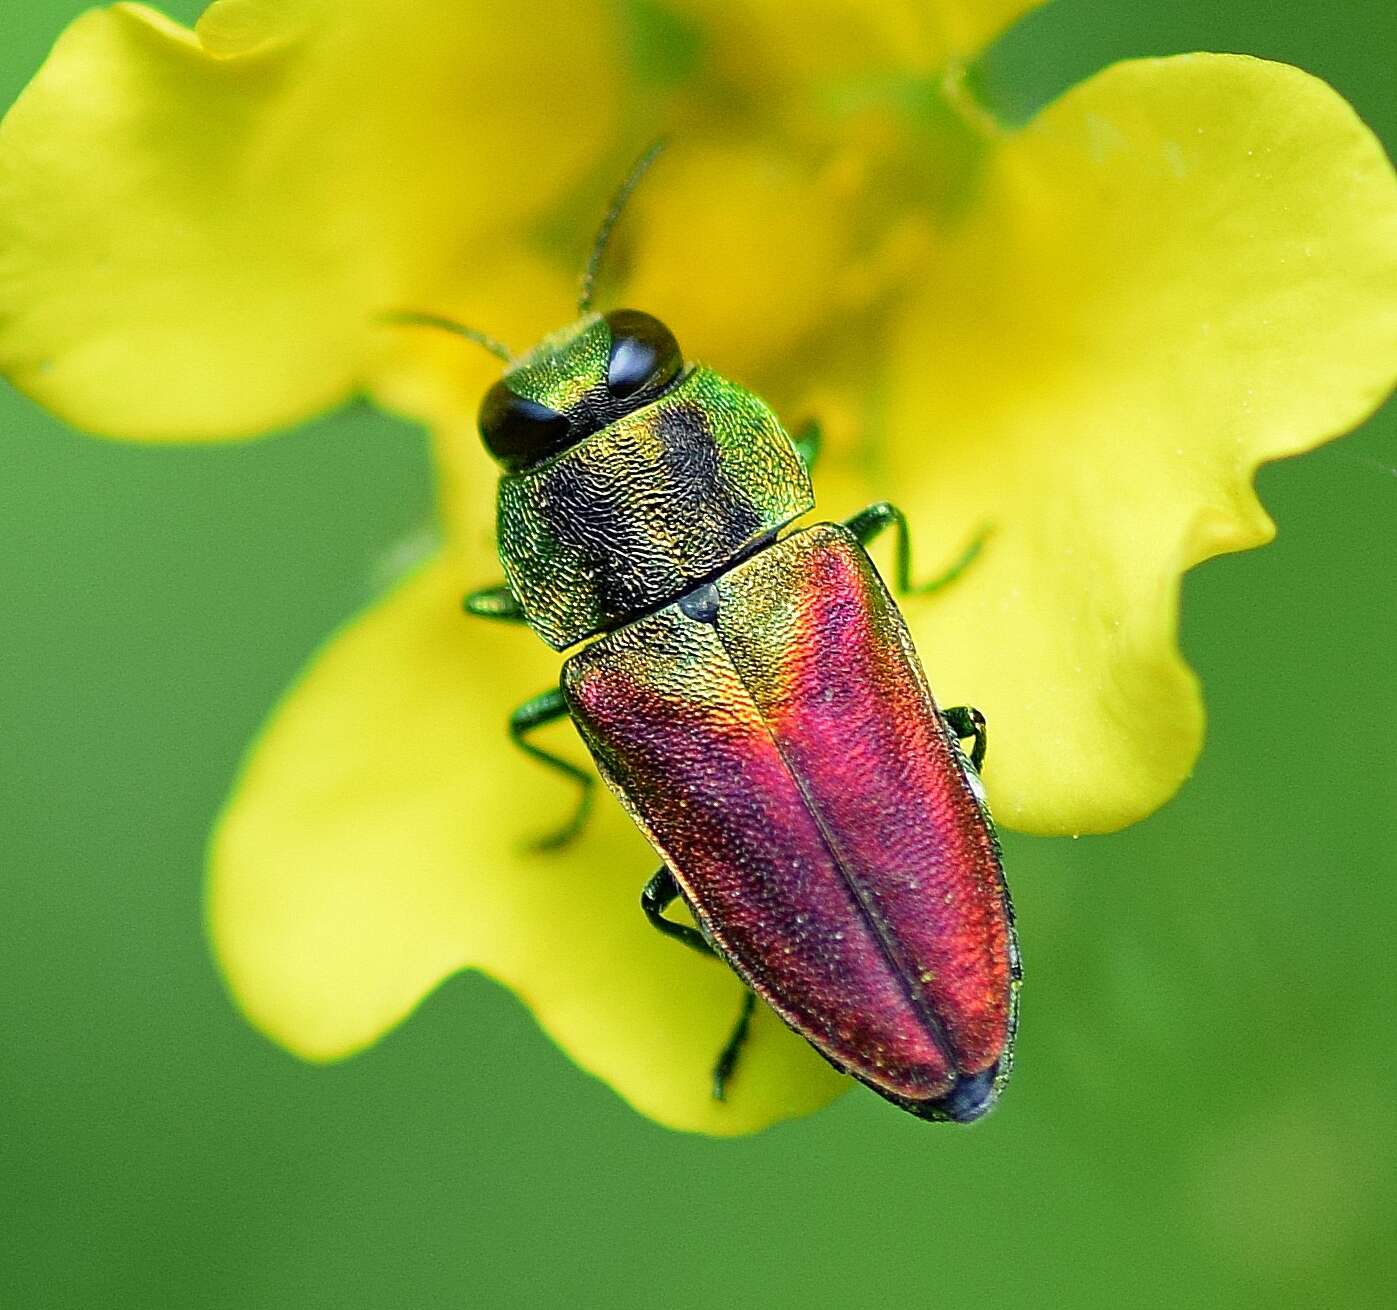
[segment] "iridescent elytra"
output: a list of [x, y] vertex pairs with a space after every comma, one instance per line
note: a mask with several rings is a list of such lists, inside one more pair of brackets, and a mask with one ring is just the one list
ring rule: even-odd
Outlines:
[[[432, 314], [398, 314], [397, 320], [447, 328], [488, 347], [509, 365], [480, 406], [480, 435], [500, 466], [496, 535], [506, 581], [465, 598], [471, 615], [523, 623], [566, 658], [558, 685], [527, 701], [509, 720], [510, 735], [527, 752], [580, 784], [578, 811], [545, 845], [567, 842], [586, 820], [594, 776], [530, 741], [534, 728], [570, 716], [604, 780], [663, 860], [641, 894], [641, 908], [659, 930], [731, 967], [748, 989], [731, 1037], [714, 1059], [712, 1094], [721, 1101], [740, 1072], [738, 1060], [758, 997], [835, 1066], [922, 1119], [972, 1122], [993, 1107], [1010, 1073], [1021, 967], [996, 834], [978, 772], [987, 745], [984, 718], [972, 708], [938, 708], [898, 608], [864, 547], [884, 527], [898, 529], [896, 583], [910, 591], [907, 521], [884, 501], [843, 522], [792, 528], [814, 505], [809, 473], [819, 446], [817, 428], [794, 440], [759, 397], [708, 368], [685, 362], [673, 333], [641, 310], [591, 311], [592, 286], [607, 236], [654, 149], [634, 169], [608, 212], [584, 278], [579, 318], [518, 359], [484, 335]], [[950, 584], [973, 557], [968, 555], [919, 592]], [[697, 927], [666, 916], [674, 900], [685, 903]]]

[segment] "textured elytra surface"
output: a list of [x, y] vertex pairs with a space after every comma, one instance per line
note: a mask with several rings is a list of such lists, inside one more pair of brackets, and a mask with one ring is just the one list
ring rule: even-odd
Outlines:
[[558, 650], [679, 595], [700, 580], [720, 570], [813, 506], [813, 497], [803, 463], [773, 413], [756, 396], [700, 366], [652, 404], [624, 416], [543, 464], [500, 480], [497, 524], [499, 551], [510, 584], [533, 629]]
[[1015, 946], [996, 842], [928, 689], [904, 625], [866, 554], [844, 529], [821, 524], [764, 550], [715, 581], [717, 604], [673, 605], [602, 638], [567, 661], [562, 679], [575, 718], [604, 775], [667, 861], [707, 932], [749, 985], [824, 1053], [886, 1094], [915, 1102], [940, 1098], [964, 1075], [1005, 1067], [1013, 1030]]

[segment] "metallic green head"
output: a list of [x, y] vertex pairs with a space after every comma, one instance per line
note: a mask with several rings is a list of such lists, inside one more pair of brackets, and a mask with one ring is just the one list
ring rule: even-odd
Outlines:
[[631, 309], [588, 315], [546, 339], [511, 367], [486, 396], [479, 411], [482, 439], [505, 470], [500, 480], [497, 521], [499, 553], [512, 589], [535, 631], [558, 650], [666, 604], [721, 572], [814, 505], [809, 480], [798, 453], [771, 410], [754, 395], [702, 366], [686, 368], [675, 336], [655, 318]]
[[622, 309], [606, 315], [587, 314], [572, 325], [547, 337], [512, 367], [486, 395], [480, 411], [480, 430], [488, 450], [510, 472], [526, 468], [572, 445], [616, 419], [654, 400], [675, 381], [684, 366], [678, 344], [667, 328], [652, 316]]

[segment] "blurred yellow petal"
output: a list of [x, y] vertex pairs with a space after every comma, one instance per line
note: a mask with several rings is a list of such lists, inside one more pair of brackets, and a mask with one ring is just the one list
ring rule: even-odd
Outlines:
[[671, 0], [670, 8], [708, 25], [709, 58], [716, 71], [740, 83], [773, 89], [776, 85], [934, 68], [943, 53], [932, 11], [936, 6], [921, 6], [908, 0], [869, 4], [859, 0], [813, 0], [809, 3], [794, 3], [790, 0]]
[[898, 0], [803, 0], [669, 0], [669, 9], [709, 25], [710, 58], [719, 71], [759, 89], [780, 82], [807, 83], [903, 73], [932, 74], [953, 61], [971, 58], [1019, 17], [1042, 4], [1044, 0]]
[[[789, 363], [788, 355], [805, 337], [825, 327], [841, 296], [841, 279], [849, 262], [850, 222], [847, 197], [837, 179], [770, 147], [743, 140], [688, 149], [681, 141], [655, 168], [655, 175], [636, 197], [626, 223], [636, 248], [623, 295], [628, 304], [642, 305], [674, 328], [686, 355], [760, 386], [762, 373]], [[702, 264], [696, 268], [693, 256], [701, 251]]]
[[[675, 1127], [719, 1134], [747, 1132], [821, 1106], [848, 1085], [769, 1012], [761, 1013], [725, 1105], [709, 1096], [709, 1069], [737, 1014], [742, 990], [730, 972], [654, 932], [639, 909], [639, 890], [658, 862], [626, 818], [604, 797], [584, 837], [563, 853], [537, 854], [527, 843], [567, 815], [576, 791], [507, 743], [506, 715], [524, 696], [556, 681], [557, 660], [527, 632], [467, 620], [459, 611], [462, 583], [454, 567], [431, 565], [330, 642], [280, 708], [255, 749], [213, 841], [209, 923], [230, 986], [253, 1022], [277, 1040], [311, 1059], [333, 1059], [365, 1045], [401, 1019], [446, 975], [476, 966], [513, 988], [556, 1042], [645, 1114]], [[583, 758], [567, 725], [556, 729], [558, 748]], [[476, 1051], [478, 1059], [507, 1058], [503, 1052]]]
[[1047, 0], [939, 0], [933, 8], [946, 47], [954, 56], [965, 59], [977, 54], [1027, 13], [1040, 7]]
[[[953, 557], [981, 522], [995, 532], [974, 570], [941, 598], [910, 604], [910, 617], [942, 702], [979, 704], [992, 725], [987, 780], [999, 819], [1021, 829], [1054, 833], [1116, 829], [1154, 811], [1187, 776], [1200, 746], [1203, 718], [1197, 682], [1177, 650], [1179, 575], [1204, 558], [1266, 542], [1273, 530], [1250, 485], [1258, 463], [1307, 449], [1359, 422], [1383, 400], [1397, 375], [1397, 181], [1376, 139], [1328, 86], [1292, 68], [1239, 57], [1201, 55], [1117, 65], [1075, 89], [990, 155], [978, 198], [946, 236], [899, 332], [885, 409], [887, 443], [872, 481], [909, 509], [923, 566]], [[1256, 616], [1239, 616], [1239, 641]]]
[[90, 430], [150, 438], [223, 437], [292, 421], [340, 399], [359, 382], [383, 335], [371, 317], [383, 308], [466, 294], [482, 250], [493, 256], [609, 147], [616, 104], [614, 39], [604, 14], [560, 0], [541, 0], [527, 8], [430, 0], [403, 6], [380, 0], [221, 1], [190, 32], [141, 5], [119, 5], [78, 18], [0, 126], [0, 368], [45, 406]]

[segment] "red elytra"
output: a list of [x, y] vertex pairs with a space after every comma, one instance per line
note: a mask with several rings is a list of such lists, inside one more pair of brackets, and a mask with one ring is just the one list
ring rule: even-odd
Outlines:
[[702, 607], [678, 601], [604, 636], [568, 659], [561, 679], [570, 710], [608, 784], [665, 859], [707, 937], [749, 987], [830, 1060], [890, 1100], [923, 1117], [970, 1121], [990, 1109], [1009, 1073], [1016, 1017], [1018, 961], [1012, 914], [992, 824], [954, 735], [936, 706], [901, 616], [863, 548], [846, 529], [824, 523], [766, 547], [708, 584]]

